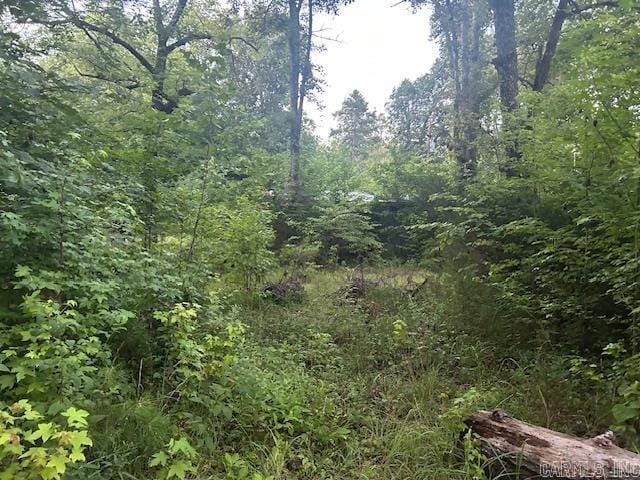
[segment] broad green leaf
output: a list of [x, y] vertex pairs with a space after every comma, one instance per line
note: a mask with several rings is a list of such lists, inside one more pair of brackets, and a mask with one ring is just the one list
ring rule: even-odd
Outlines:
[[631, 407], [625, 404], [616, 404], [612, 409], [612, 413], [616, 421], [621, 424], [630, 420], [638, 417], [639, 412], [637, 408]]
[[151, 461], [149, 462], [149, 466], [152, 467], [160, 465], [161, 466], [166, 466], [168, 459], [169, 461], [169, 457], [164, 451], [160, 451], [153, 455]]
[[183, 480], [186, 478], [187, 473], [195, 471], [195, 469], [191, 463], [191, 462], [183, 460], [179, 460], [171, 464], [167, 473], [167, 479], [174, 478], [174, 477]]
[[65, 411], [60, 414], [67, 418], [67, 422], [69, 426], [77, 428], [85, 428], [88, 424], [86, 419], [89, 415], [89, 413], [83, 410], [74, 407], [70, 407]]

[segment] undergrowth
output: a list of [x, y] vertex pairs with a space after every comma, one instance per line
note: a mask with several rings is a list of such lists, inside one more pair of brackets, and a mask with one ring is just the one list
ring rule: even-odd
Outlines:
[[[578, 435], [599, 432], [609, 424], [607, 399], [592, 396], [586, 399], [586, 386], [568, 376], [568, 359], [543, 344], [532, 350], [524, 340], [520, 351], [513, 339], [492, 331], [491, 321], [500, 329], [495, 313], [467, 311], [469, 302], [460, 301], [466, 294], [446, 274], [435, 274], [408, 267], [383, 267], [360, 272], [337, 269], [309, 273], [303, 300], [284, 304], [248, 302], [243, 311], [253, 358], [262, 368], [299, 382], [298, 389], [322, 396], [323, 406], [309, 402], [313, 436], [288, 438], [275, 434], [266, 445], [248, 445], [242, 455], [258, 470], [276, 478], [335, 478], [424, 479], [477, 478], [485, 459], [467, 457], [460, 435], [464, 429], [463, 418], [474, 410], [501, 408], [521, 419]], [[358, 298], [346, 297], [344, 286], [356, 278], [366, 285]], [[327, 439], [316, 434], [327, 429]]]

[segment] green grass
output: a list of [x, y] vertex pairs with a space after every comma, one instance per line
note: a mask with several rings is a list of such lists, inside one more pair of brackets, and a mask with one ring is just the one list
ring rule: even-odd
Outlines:
[[[607, 423], [566, 378], [562, 360], [550, 351], [524, 351], [515, 359], [510, 339], [501, 345], [493, 331], [481, 338], [474, 322], [487, 321], [487, 313], [481, 318], [464, 317], [474, 312], [461, 304], [444, 277], [407, 267], [382, 267], [363, 271], [338, 269], [308, 273], [303, 302], [280, 305], [262, 302], [245, 307], [244, 312], [252, 341], [259, 345], [282, 348], [295, 354], [309, 378], [322, 383], [328, 392], [332, 392], [334, 426], [346, 427], [349, 432], [343, 439], [323, 445], [314, 440], [303, 442], [278, 434], [265, 444], [253, 444], [252, 464], [254, 468], [277, 479], [303, 478], [314, 479], [435, 479], [472, 478], [473, 473], [455, 454], [457, 424], [464, 414], [478, 408], [490, 409], [500, 406], [519, 418], [571, 433], [601, 428]], [[341, 293], [342, 286], [363, 274], [368, 286], [363, 297], [354, 302], [346, 300]], [[394, 326], [400, 320], [406, 325], [402, 341], [394, 331]], [[427, 282], [417, 296], [408, 294], [426, 278]], [[287, 468], [292, 458], [301, 459], [299, 468]], [[470, 391], [477, 392], [465, 401], [458, 400]], [[278, 368], [278, 361], [272, 359], [272, 368]]]
[[[518, 418], [569, 433], [581, 435], [599, 433], [608, 425], [607, 403], [570, 380], [566, 361], [550, 348], [531, 347], [531, 342], [519, 342], [496, 332], [505, 320], [497, 314], [489, 293], [477, 290], [466, 291], [448, 276], [406, 266], [384, 266], [359, 270], [343, 268], [305, 271], [305, 294], [294, 301], [277, 303], [229, 289], [228, 301], [238, 304], [214, 323], [221, 328], [232, 318], [247, 324], [246, 340], [233, 348], [235, 360], [198, 386], [192, 386], [179, 401], [171, 401], [153, 389], [121, 392], [122, 402], [102, 406], [96, 419], [92, 456], [87, 465], [77, 467], [70, 479], [155, 479], [158, 471], [149, 467], [149, 459], [173, 438], [187, 437], [199, 454], [193, 479], [232, 480], [315, 480], [344, 479], [348, 480], [473, 479], [479, 472], [476, 462], [464, 461], [459, 441], [464, 417], [476, 409], [501, 407]], [[365, 278], [365, 292], [357, 298], [346, 298], [344, 287], [358, 278]], [[123, 384], [118, 368], [104, 377], [106, 384]], [[188, 394], [205, 396], [195, 403], [185, 399]], [[135, 334], [129, 341], [135, 351]]]

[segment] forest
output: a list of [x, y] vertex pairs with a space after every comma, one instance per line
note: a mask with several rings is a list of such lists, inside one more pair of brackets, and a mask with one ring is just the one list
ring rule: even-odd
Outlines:
[[0, 0], [0, 480], [98, 480], [473, 479], [524, 478], [487, 453], [466, 419], [483, 409], [578, 438], [593, 438], [608, 431], [622, 449], [640, 453], [640, 4], [635, 0], [389, 0], [389, 9], [402, 5], [425, 17], [425, 37], [403, 47], [417, 63], [429, 34], [438, 56], [422, 76], [397, 84], [381, 112], [369, 105], [366, 91], [353, 90], [333, 116], [335, 125], [324, 139], [310, 111], [326, 86], [321, 60], [325, 46], [318, 18], [336, 18], [347, 8], [368, 9], [363, 0]]

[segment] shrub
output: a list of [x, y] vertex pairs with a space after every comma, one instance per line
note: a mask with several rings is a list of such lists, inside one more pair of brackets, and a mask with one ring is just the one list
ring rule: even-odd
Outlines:
[[343, 262], [352, 263], [374, 258], [378, 256], [382, 247], [374, 232], [374, 227], [365, 208], [354, 203], [348, 204], [339, 204], [324, 209], [319, 217], [312, 222], [313, 236], [320, 245], [318, 257], [320, 262], [337, 264]]
[[26, 480], [37, 479], [47, 480], [63, 478], [70, 463], [86, 461], [84, 450], [93, 444], [88, 434], [88, 424], [86, 419], [88, 412], [71, 407], [59, 414], [65, 419], [63, 424], [50, 418], [46, 419], [44, 415], [35, 410], [28, 400], [21, 400], [11, 405], [7, 406], [0, 402], [0, 407], [4, 407], [0, 412], [0, 479]]
[[203, 213], [201, 233], [206, 238], [206, 247], [202, 247], [200, 255], [216, 270], [236, 276], [246, 289], [252, 289], [262, 282], [266, 274], [274, 265], [274, 256], [270, 249], [274, 239], [274, 234], [271, 227], [272, 217], [269, 211], [245, 198], [241, 198], [234, 204], [207, 207]]

